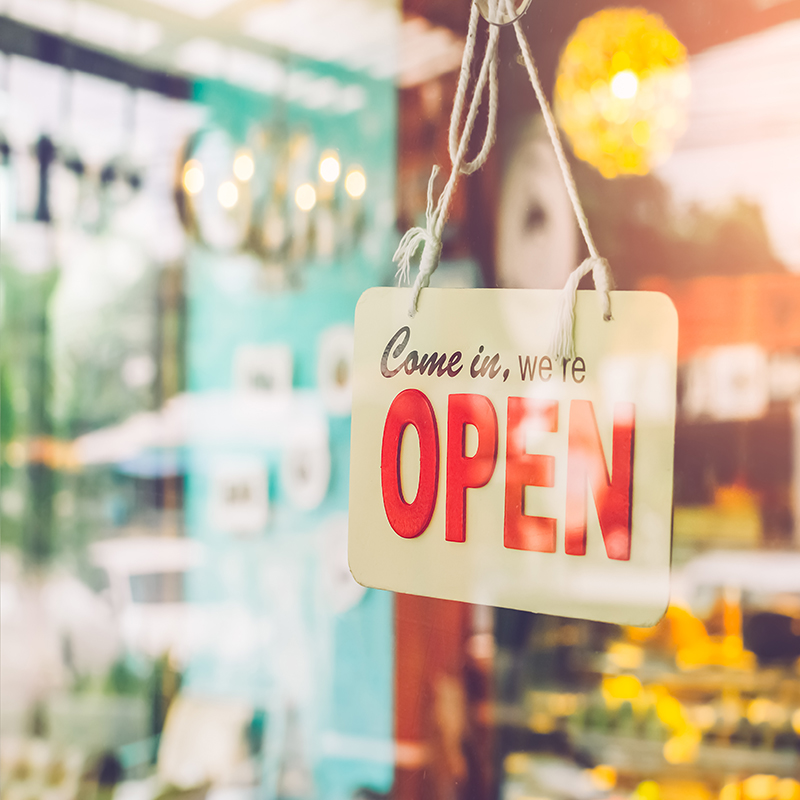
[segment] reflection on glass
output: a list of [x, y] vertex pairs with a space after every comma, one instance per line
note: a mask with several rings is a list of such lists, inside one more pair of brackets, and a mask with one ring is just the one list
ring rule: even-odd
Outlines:
[[328, 183], [332, 183], [336, 181], [340, 174], [340, 163], [334, 152], [323, 155], [319, 165], [319, 173], [321, 178]]
[[348, 174], [345, 181], [345, 187], [349, 195], [354, 198], [358, 198], [362, 196], [366, 189], [366, 178], [362, 170], [356, 168], [351, 170]]
[[254, 175], [255, 167], [252, 155], [249, 151], [242, 151], [237, 155], [233, 166], [234, 174], [239, 181], [246, 182], [250, 180]]
[[217, 196], [220, 204], [223, 208], [230, 209], [234, 207], [237, 204], [239, 196], [239, 192], [236, 186], [233, 182], [228, 181], [221, 184], [219, 187]]
[[316, 191], [312, 185], [308, 183], [305, 183], [298, 187], [295, 193], [295, 202], [299, 209], [303, 211], [310, 211], [316, 205]]
[[183, 178], [183, 185], [187, 193], [191, 195], [197, 194], [203, 189], [205, 181], [203, 172], [199, 162], [190, 159], [184, 167]]

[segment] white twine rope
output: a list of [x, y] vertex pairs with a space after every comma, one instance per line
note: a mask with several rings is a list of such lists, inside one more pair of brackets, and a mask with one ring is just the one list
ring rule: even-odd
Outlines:
[[[423, 245], [418, 274], [413, 286], [409, 316], [415, 316], [421, 290], [429, 286], [431, 275], [438, 266], [442, 248], [441, 234], [448, 216], [451, 199], [460, 174], [471, 174], [483, 165], [495, 140], [498, 90], [497, 63], [499, 26], [492, 24], [484, 57], [460, 138], [458, 134], [474, 54], [479, 12], [477, 4], [473, 1], [457, 89], [450, 121], [448, 146], [452, 165], [451, 174], [435, 206], [433, 202], [434, 182], [440, 167], [434, 166], [428, 186], [426, 217], [426, 228], [413, 227], [403, 237], [392, 259], [398, 264], [397, 278], [409, 282], [411, 261], [419, 246]], [[591, 271], [595, 287], [599, 291], [604, 320], [612, 320], [609, 292], [613, 289], [613, 278], [607, 261], [599, 255], [590, 230], [549, 104], [542, 87], [530, 48], [518, 19], [512, 24], [529, 78], [541, 108], [547, 129], [578, 224], [590, 254], [570, 275], [562, 292], [554, 335], [549, 349], [555, 358], [574, 358], [574, 331], [577, 288], [582, 277]], [[464, 160], [487, 79], [489, 83], [489, 108], [486, 134], [479, 154], [471, 161]]]
[[577, 297], [577, 287], [582, 277], [591, 271], [595, 288], [600, 294], [604, 320], [612, 320], [609, 292], [613, 289], [613, 278], [607, 261], [600, 256], [590, 231], [587, 219], [578, 195], [575, 183], [552, 112], [542, 87], [529, 45], [518, 19], [513, 24], [517, 39], [530, 80], [542, 111], [546, 126], [578, 224], [590, 253], [580, 266], [571, 273], [561, 295], [554, 335], [549, 349], [557, 361], [561, 357], [572, 359], [575, 355], [574, 344], [575, 305]]
[[[418, 273], [413, 286], [409, 317], [415, 315], [421, 290], [429, 286], [431, 275], [438, 266], [442, 247], [441, 235], [449, 213], [451, 200], [460, 174], [470, 174], [484, 165], [495, 139], [498, 89], [497, 74], [497, 50], [499, 31], [495, 25], [491, 27], [485, 55], [469, 106], [462, 133], [458, 137], [458, 128], [463, 110], [475, 46], [479, 13], [477, 6], [473, 3], [449, 132], [449, 152], [452, 164], [450, 175], [435, 207], [433, 201], [434, 182], [440, 168], [434, 165], [428, 187], [425, 229], [416, 226], [405, 233], [392, 259], [398, 264], [397, 278], [408, 282], [410, 278], [411, 260], [421, 244], [423, 248]], [[486, 133], [480, 152], [472, 161], [465, 160], [467, 150], [487, 80], [489, 84], [489, 110]]]

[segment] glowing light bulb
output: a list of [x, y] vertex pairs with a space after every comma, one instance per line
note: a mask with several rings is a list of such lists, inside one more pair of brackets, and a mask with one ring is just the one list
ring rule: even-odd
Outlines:
[[328, 183], [332, 183], [336, 181], [340, 174], [340, 163], [337, 157], [334, 153], [327, 153], [321, 160], [319, 166], [319, 173], [321, 178]]
[[345, 186], [346, 190], [351, 197], [358, 198], [362, 196], [366, 189], [366, 178], [364, 174], [360, 169], [356, 168], [351, 170], [348, 174], [345, 180]]
[[190, 195], [198, 194], [203, 189], [205, 180], [202, 168], [197, 160], [189, 160], [184, 167], [182, 180], [185, 191]]
[[220, 204], [227, 209], [231, 209], [237, 204], [239, 197], [239, 192], [235, 184], [230, 181], [226, 181], [219, 186], [217, 197]]
[[611, 8], [600, 11], [581, 21], [563, 49], [558, 66], [554, 98], [554, 112], [577, 157], [593, 165], [606, 179], [626, 174], [645, 174], [668, 157], [686, 126], [690, 85], [686, 50], [658, 15], [632, 8]]
[[316, 192], [313, 186], [309, 183], [305, 183], [298, 187], [295, 193], [295, 204], [303, 211], [310, 211], [316, 205]]
[[612, 79], [610, 86], [612, 94], [617, 98], [627, 100], [632, 99], [637, 94], [639, 82], [636, 75], [633, 71], [626, 69], [615, 74]]
[[253, 177], [255, 169], [255, 165], [252, 157], [249, 151], [241, 151], [236, 157], [234, 161], [233, 168], [234, 174], [237, 179], [242, 182], [247, 182]]

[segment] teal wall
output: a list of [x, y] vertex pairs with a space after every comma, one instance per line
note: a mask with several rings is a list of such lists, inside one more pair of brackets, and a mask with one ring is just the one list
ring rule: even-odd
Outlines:
[[[209, 109], [208, 127], [225, 129], [236, 143], [250, 141], [255, 123], [273, 132], [302, 130], [311, 135], [318, 150], [337, 149], [343, 168], [359, 163], [368, 179], [363, 199], [363, 236], [357, 247], [331, 259], [312, 256], [295, 266], [290, 288], [268, 288], [276, 267], [251, 254], [214, 252], [200, 243], [192, 246], [188, 261], [188, 389], [199, 396], [224, 395], [233, 389], [233, 355], [241, 344], [284, 344], [293, 354], [293, 393], [296, 413], [315, 413], [327, 421], [331, 461], [330, 481], [324, 501], [312, 511], [297, 510], [288, 499], [280, 477], [283, 444], [263, 430], [227, 437], [198, 431], [187, 455], [186, 515], [188, 534], [204, 542], [210, 554], [205, 566], [190, 577], [186, 590], [192, 603], [228, 609], [231, 621], [219, 644], [194, 660], [186, 675], [185, 689], [208, 696], [245, 699], [263, 712], [266, 734], [261, 797], [286, 794], [297, 775], [304, 777], [295, 793], [321, 798], [350, 798], [360, 786], [386, 793], [393, 782], [393, 603], [391, 594], [368, 589], [353, 607], [338, 614], [325, 599], [325, 526], [341, 525], [348, 503], [350, 417], [327, 413], [317, 387], [317, 361], [321, 334], [333, 325], [352, 325], [356, 301], [366, 287], [387, 282], [391, 275], [396, 164], [396, 94], [392, 84], [305, 61], [287, 67], [361, 88], [366, 101], [362, 109], [346, 114], [322, 108], [316, 110], [213, 82], [198, 83], [195, 99]], [[252, 456], [266, 466], [269, 486], [269, 518], [256, 535], [237, 536], [215, 529], [208, 510], [211, 472], [217, 458]], [[227, 638], [238, 616], [246, 619], [241, 650], [232, 649]]]

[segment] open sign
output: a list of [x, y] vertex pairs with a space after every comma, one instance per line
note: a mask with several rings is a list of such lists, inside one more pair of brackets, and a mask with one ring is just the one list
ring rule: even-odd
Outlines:
[[519, 290], [425, 290], [419, 313], [412, 320], [407, 317], [408, 293], [393, 289], [372, 289], [363, 295], [356, 312], [349, 543], [350, 568], [358, 581], [369, 586], [436, 597], [629, 624], [654, 624], [667, 608], [669, 586], [677, 333], [677, 318], [669, 298], [655, 293], [613, 293], [613, 321], [604, 322], [592, 293], [578, 293], [575, 358], [557, 360], [546, 352], [559, 301], [559, 292]]
[[[615, 410], [612, 476], [608, 470], [591, 401], [571, 400], [567, 458], [567, 486], [565, 510], [565, 552], [574, 555], [586, 554], [587, 510], [587, 484], [591, 489], [608, 558], [623, 560], [630, 559], [631, 533], [632, 466], [634, 450], [634, 407], [632, 403], [619, 404]], [[436, 506], [440, 468], [438, 427], [434, 410], [426, 395], [418, 389], [405, 389], [394, 399], [387, 414], [381, 449], [381, 486], [384, 509], [391, 528], [403, 538], [415, 538], [426, 531]], [[527, 486], [554, 487], [554, 456], [526, 452], [526, 428], [534, 427], [543, 432], [558, 431], [559, 404], [555, 401], [509, 396], [506, 433], [505, 496], [503, 519], [503, 545], [508, 548], [552, 553], [556, 551], [557, 518], [525, 513], [525, 490]], [[490, 398], [477, 394], [450, 394], [447, 405], [445, 531], [445, 541], [465, 542], [467, 490], [486, 487], [498, 464], [498, 417]], [[419, 437], [420, 463], [416, 494], [411, 503], [405, 500], [401, 477], [401, 445], [403, 433], [412, 426]], [[477, 432], [478, 445], [473, 455], [466, 454], [467, 425]]]

